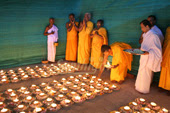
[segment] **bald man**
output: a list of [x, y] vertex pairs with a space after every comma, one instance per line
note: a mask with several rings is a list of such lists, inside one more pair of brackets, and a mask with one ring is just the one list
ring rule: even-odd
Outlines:
[[93, 23], [90, 21], [91, 17], [90, 13], [86, 13], [84, 16], [83, 22], [80, 23], [79, 30], [79, 35], [78, 50], [78, 63], [83, 64], [88, 64], [89, 62], [90, 54], [91, 44], [91, 40], [90, 35], [93, 29]]

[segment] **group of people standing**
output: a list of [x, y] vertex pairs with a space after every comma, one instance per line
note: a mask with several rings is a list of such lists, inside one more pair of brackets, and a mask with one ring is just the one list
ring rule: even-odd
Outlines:
[[66, 51], [66, 55], [65, 59], [68, 61], [76, 61], [81, 64], [89, 64], [89, 61], [91, 65], [98, 69], [100, 68], [100, 64], [102, 63], [102, 56], [101, 49], [100, 49], [103, 44], [108, 44], [107, 33], [106, 29], [103, 26], [103, 20], [98, 20], [97, 23], [97, 27], [93, 29], [94, 25], [93, 22], [90, 21], [91, 17], [90, 13], [86, 13], [84, 16], [84, 17], [83, 21], [78, 24], [75, 20], [74, 14], [70, 14], [69, 17], [70, 21], [66, 23], [67, 33], [67, 38]]
[[[66, 55], [65, 58], [68, 61], [76, 61], [80, 64], [91, 64], [94, 68], [99, 69], [98, 77], [101, 76], [104, 69], [104, 66], [108, 60], [108, 56], [113, 56], [112, 61], [110, 78], [111, 82], [116, 83], [114, 82], [122, 83], [127, 75], [128, 75], [127, 70], [131, 70], [131, 64], [133, 60], [133, 55], [128, 53], [122, 50], [128, 49], [132, 49], [131, 45], [121, 42], [115, 42], [109, 46], [108, 43], [107, 30], [103, 26], [103, 20], [98, 20], [95, 29], [93, 22], [90, 21], [91, 17], [90, 13], [86, 13], [82, 22], [76, 22], [74, 14], [69, 14], [69, 22], [66, 23], [67, 33]], [[170, 90], [170, 83], [166, 80], [170, 80], [170, 73], [167, 66], [170, 64], [168, 58], [170, 55], [168, 48], [170, 48], [170, 44], [168, 45], [169, 40], [168, 39], [169, 35], [167, 35], [165, 41], [164, 41], [164, 37], [160, 29], [156, 25], [156, 17], [152, 15], [146, 19], [140, 22], [142, 33], [139, 42], [141, 45], [140, 49], [145, 52], [142, 54], [140, 54], [140, 64], [136, 81], [135, 85], [135, 89], [139, 92], [144, 94], [149, 93], [150, 89], [150, 85], [152, 81], [153, 76], [153, 72], [157, 72], [161, 71], [161, 61], [163, 64], [159, 86], [167, 90]], [[54, 63], [55, 59], [55, 48], [50, 41], [53, 40], [53, 43], [57, 41], [58, 37], [58, 28], [54, 25], [54, 19], [50, 18], [50, 25], [46, 27], [44, 35], [48, 35], [48, 60]], [[162, 45], [163, 47], [163, 62], [162, 61]], [[164, 42], [164, 46], [163, 43]]]

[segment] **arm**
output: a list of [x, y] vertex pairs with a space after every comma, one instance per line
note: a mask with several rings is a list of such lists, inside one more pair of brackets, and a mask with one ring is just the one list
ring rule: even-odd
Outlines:
[[92, 32], [93, 28], [93, 23], [89, 21], [89, 22], [85, 24], [85, 30], [86, 34], [90, 34]]
[[90, 37], [90, 38], [94, 38], [93, 37], [95, 34], [94, 33], [96, 29], [94, 28], [95, 29], [91, 32]]
[[66, 25], [67, 31], [71, 31], [73, 24], [71, 22], [71, 26], [69, 26], [69, 22], [67, 22]]
[[93, 38], [94, 34], [92, 32], [90, 35], [90, 38]]
[[80, 22], [79, 31], [80, 33], [83, 29], [83, 25], [82, 22]]
[[139, 39], [139, 43], [140, 45], [143, 41], [143, 33], [144, 33], [143, 31]]
[[150, 52], [146, 51], [142, 54], [140, 55], [149, 55], [149, 53]]
[[53, 31], [50, 33], [48, 33], [49, 27], [47, 26], [44, 32], [45, 37], [46, 36], [49, 35], [54, 34], [54, 31]]
[[98, 33], [98, 30], [97, 32], [96, 30], [95, 35], [97, 35], [101, 38], [104, 39], [104, 37]]
[[109, 57], [104, 55], [104, 59], [99, 72], [98, 77], [99, 79], [104, 69], [104, 65], [106, 64], [108, 58]]
[[75, 20], [74, 18], [74, 22], [73, 20], [72, 24], [75, 28], [77, 32], [78, 30], [79, 32], [79, 27], [76, 25]]
[[86, 30], [87, 24], [87, 23], [85, 19], [83, 21], [83, 27], [84, 25]]

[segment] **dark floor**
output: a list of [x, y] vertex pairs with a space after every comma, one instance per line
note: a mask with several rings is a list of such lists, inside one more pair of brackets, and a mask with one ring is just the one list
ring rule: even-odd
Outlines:
[[[80, 104], [73, 104], [72, 106], [65, 108], [60, 109], [58, 112], [59, 113], [108, 113], [113, 110], [119, 110], [117, 109], [121, 106], [127, 105], [130, 102], [134, 100], [135, 98], [142, 97], [149, 100], [150, 101], [156, 102], [157, 104], [166, 108], [170, 110], [170, 96], [167, 96], [166, 92], [159, 92], [159, 88], [157, 87], [157, 83], [154, 83], [152, 84], [150, 93], [145, 95], [139, 93], [134, 89], [135, 79], [126, 79], [124, 83], [121, 85], [119, 86], [122, 88], [118, 91], [113, 92], [110, 94], [105, 94], [101, 96], [97, 96], [97, 97], [91, 100], [87, 100], [84, 102]], [[43, 82], [47, 82], [51, 81], [55, 79], [58, 80], [64, 77], [68, 77], [71, 75], [76, 75], [80, 73], [80, 74], [88, 72], [93, 74], [96, 75], [97, 75], [98, 70], [96, 71], [95, 71], [91, 68], [89, 69], [87, 68], [84, 70], [84, 67], [81, 67], [81, 71], [79, 73], [67, 74], [63, 74], [55, 76], [53, 76], [49, 78], [31, 79], [26, 81], [22, 81], [18, 83], [13, 83], [5, 84], [0, 86], [0, 91], [3, 91], [7, 89], [8, 88], [12, 88], [14, 89], [19, 88], [22, 86], [29, 86], [32, 84], [39, 84]], [[109, 82], [110, 71], [109, 70], [105, 70], [102, 75], [101, 78], [105, 81]], [[33, 67], [36, 65], [29, 65], [30, 67], [33, 66]], [[40, 66], [42, 65], [40, 64], [36, 64]], [[14, 68], [12, 69], [16, 69], [18, 68]], [[87, 70], [89, 71], [85, 71], [85, 70]]]

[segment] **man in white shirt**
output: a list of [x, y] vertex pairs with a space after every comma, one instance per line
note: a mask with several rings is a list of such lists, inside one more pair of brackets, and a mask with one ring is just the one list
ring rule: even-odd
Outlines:
[[148, 16], [147, 20], [150, 22], [152, 27], [150, 28], [153, 30], [157, 33], [160, 39], [161, 43], [162, 44], [163, 44], [164, 38], [164, 37], [161, 30], [155, 25], [156, 23], [156, 17], [153, 15], [149, 15], [151, 16]]
[[[163, 44], [164, 38], [164, 37], [161, 30], [155, 25], [156, 23], [156, 17], [153, 15], [149, 15], [151, 16], [148, 16], [147, 20], [149, 21], [151, 25], [151, 29], [155, 31], [158, 35], [159, 38], [161, 42], [161, 46]], [[143, 40], [143, 31], [139, 40], [140, 45], [141, 44]]]
[[54, 24], [54, 18], [50, 18], [49, 21], [50, 24], [47, 26], [44, 32], [44, 35], [48, 37], [47, 46], [48, 44], [48, 61], [51, 62], [55, 62], [56, 48], [57, 47], [53, 44], [58, 41], [58, 29]]
[[145, 51], [145, 53], [140, 56], [140, 64], [136, 81], [135, 85], [135, 89], [139, 92], [144, 94], [149, 93], [150, 89], [150, 85], [152, 80], [153, 74], [153, 72], [159, 72], [161, 70], [162, 54], [162, 46], [159, 38], [157, 33], [153, 30], [150, 28], [152, 27], [149, 21], [148, 20], [144, 20], [140, 23], [141, 29], [143, 32], [143, 41], [141, 45], [141, 50]]

